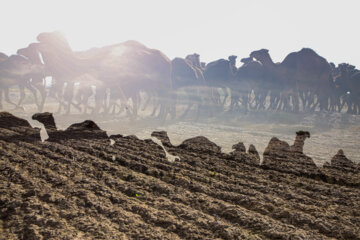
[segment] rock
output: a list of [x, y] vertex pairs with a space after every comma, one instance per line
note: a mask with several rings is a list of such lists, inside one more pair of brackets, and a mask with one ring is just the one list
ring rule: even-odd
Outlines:
[[326, 162], [323, 166], [322, 171], [326, 176], [327, 181], [332, 183], [336, 183], [342, 185], [353, 186], [360, 187], [360, 170], [359, 166], [347, 158], [341, 148], [333, 158], [332, 158], [330, 163]]
[[332, 167], [336, 167], [341, 169], [342, 168], [356, 168], [356, 164], [347, 158], [344, 153], [342, 149], [340, 149], [337, 153], [331, 160], [331, 165]]
[[97, 139], [108, 138], [106, 132], [100, 129], [96, 123], [90, 120], [85, 120], [84, 122], [78, 123], [73, 124], [65, 130], [57, 130], [55, 122], [52, 114], [47, 112], [43, 113], [38, 113], [33, 115], [32, 118], [44, 124], [44, 125], [49, 137], [46, 141], [55, 141], [69, 139]]
[[155, 131], [151, 133], [151, 136], [156, 138], [161, 141], [164, 147], [173, 147], [173, 145], [171, 143], [166, 131]]
[[249, 147], [248, 151], [248, 155], [249, 155], [256, 159], [257, 161], [253, 163], [260, 164], [260, 156], [258, 152], [253, 144], [252, 143]]
[[[246, 153], [246, 149], [244, 144], [242, 143], [244, 142], [240, 142], [236, 144], [231, 147], [235, 150], [229, 154], [232, 156], [234, 160], [248, 164], [253, 165], [259, 165], [260, 163], [260, 158], [258, 153], [253, 145], [250, 145], [249, 151], [250, 152]], [[251, 147], [251, 151], [250, 149]], [[256, 155], [255, 153], [256, 151]]]
[[232, 146], [232, 150], [233, 149], [237, 152], [244, 152], [245, 154], [246, 150], [245, 146], [243, 142], [240, 142]]
[[306, 138], [310, 138], [310, 133], [306, 131], [299, 131], [297, 132], [296, 133], [296, 137], [294, 143], [290, 148], [290, 150], [294, 152], [303, 153], [303, 149], [304, 143], [306, 139]]
[[52, 113], [46, 112], [42, 113], [37, 113], [32, 116], [32, 119], [35, 120], [36, 120], [43, 124], [47, 132], [52, 131], [56, 131], [57, 129], [54, 118]]
[[10, 129], [11, 128], [17, 128], [22, 127], [31, 128], [31, 126], [28, 121], [25, 120], [17, 117], [8, 112], [0, 112], [0, 128]]
[[274, 162], [275, 158], [284, 158], [284, 160], [288, 156], [290, 151], [290, 147], [288, 143], [284, 141], [282, 141], [275, 137], [273, 137], [270, 141], [268, 145], [265, 149], [263, 154], [264, 158], [263, 165], [270, 165]]
[[29, 122], [24, 119], [19, 118], [7, 112], [0, 112], [0, 128], [4, 129], [4, 130], [0, 136], [0, 139], [6, 141], [41, 141], [40, 133], [40, 129], [38, 128], [33, 128], [29, 123]]
[[264, 152], [264, 156], [262, 166], [267, 169], [277, 170], [278, 171], [288, 173], [292, 173], [297, 175], [301, 175], [308, 176], [312, 178], [318, 178], [323, 176], [321, 172], [312, 159], [304, 154], [303, 151], [304, 142], [306, 138], [310, 137], [310, 132], [300, 131], [296, 133], [296, 137], [293, 145], [290, 148], [289, 144], [274, 137], [270, 141]]
[[218, 146], [214, 143], [209, 140], [205, 137], [201, 136], [196, 136], [198, 137], [191, 138], [184, 141], [178, 146], [179, 148], [197, 152], [202, 153], [215, 153], [220, 154], [221, 152], [221, 147]]

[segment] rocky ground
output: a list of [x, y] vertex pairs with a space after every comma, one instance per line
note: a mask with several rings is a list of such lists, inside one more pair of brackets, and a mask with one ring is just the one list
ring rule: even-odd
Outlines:
[[173, 145], [165, 131], [151, 132], [152, 138], [143, 140], [132, 135], [126, 136], [117, 134], [109, 136], [92, 120], [72, 125], [64, 130], [59, 131], [51, 114], [37, 114], [32, 117], [47, 128], [48, 140], [40, 141], [40, 128], [34, 128], [25, 120], [4, 112], [0, 116], [0, 239], [360, 239], [360, 164], [350, 161], [341, 149], [322, 166], [317, 166], [311, 158], [303, 153], [304, 143], [311, 135], [306, 131], [297, 131], [294, 142], [289, 143], [273, 137], [261, 155], [252, 144], [247, 150], [242, 142], [234, 143], [231, 152], [224, 153], [219, 145], [202, 136], [188, 139], [177, 145]]

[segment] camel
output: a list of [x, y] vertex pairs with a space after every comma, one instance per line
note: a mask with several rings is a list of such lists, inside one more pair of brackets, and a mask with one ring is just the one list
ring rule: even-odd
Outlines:
[[250, 56], [249, 58], [244, 58], [240, 60], [243, 64], [236, 72], [235, 79], [238, 83], [236, 85], [236, 89], [232, 89], [232, 99], [231, 103], [233, 108], [237, 106], [236, 105], [238, 98], [242, 98], [241, 99], [242, 106], [245, 111], [250, 107], [249, 101], [249, 97], [253, 89], [255, 96], [256, 104], [255, 108], [260, 108], [260, 104], [265, 101], [268, 90], [266, 83], [266, 81], [264, 81], [265, 75], [263, 67], [261, 63], [253, 60]]
[[350, 97], [353, 104], [352, 106], [352, 110], [351, 108], [350, 111], [352, 114], [360, 114], [360, 72], [358, 71], [355, 72], [355, 73], [351, 75], [350, 82], [349, 84], [352, 90], [350, 92]]
[[188, 55], [184, 58], [189, 61], [190, 61], [191, 64], [195, 67], [203, 71], [204, 69], [200, 61], [200, 55], [196, 53]]
[[[331, 90], [331, 68], [330, 64], [311, 49], [304, 48], [298, 52], [290, 53], [280, 64], [275, 64], [272, 60], [267, 49], [262, 49], [257, 51], [253, 51], [250, 56], [261, 62], [271, 75], [283, 86], [281, 90], [281, 102], [283, 102], [285, 110], [290, 108], [290, 97], [292, 97], [294, 111], [299, 111], [299, 106], [298, 99], [300, 94], [304, 110], [309, 107], [313, 102], [313, 95], [316, 94], [320, 105], [320, 109], [328, 110], [328, 100]], [[313, 109], [315, 108], [316, 104], [314, 104]]]
[[[58, 32], [52, 32], [48, 33], [42, 33], [37, 36], [38, 43], [35, 46], [37, 51], [41, 54], [48, 74], [52, 76], [53, 80], [50, 92], [50, 96], [55, 97], [59, 102], [58, 113], [64, 106], [66, 113], [69, 113], [71, 106], [73, 106], [80, 110], [82, 109], [78, 106], [83, 103], [84, 107], [83, 111], [85, 112], [88, 107], [86, 102], [74, 103], [73, 99], [74, 97], [75, 84], [78, 79], [82, 80], [86, 79], [90, 76], [90, 80], [97, 79], [96, 71], [93, 69], [97, 66], [93, 62], [88, 59], [84, 59], [76, 56], [65, 38]], [[87, 93], [91, 92], [91, 84], [88, 84], [89, 81], [83, 81], [83, 86], [80, 87], [81, 91], [77, 94]], [[85, 100], [90, 96], [86, 96]], [[76, 98], [80, 100], [80, 97]]]
[[303, 103], [303, 108], [310, 107], [306, 102], [310, 103], [314, 101], [310, 98], [306, 99], [306, 94], [316, 94], [320, 105], [320, 110], [328, 110], [328, 100], [331, 93], [332, 72], [330, 64], [328, 63], [326, 59], [320, 56], [314, 51], [308, 48], [303, 48], [298, 52], [290, 53], [284, 60], [281, 64], [285, 66], [291, 74], [295, 78], [297, 90]]
[[[202, 98], [207, 96], [206, 84], [205, 79], [201, 70], [200, 67], [199, 55], [189, 55], [184, 59], [180, 58], [176, 58], [172, 60], [172, 74], [173, 88], [177, 93], [177, 99], [179, 100], [180, 91], [183, 91], [188, 98], [187, 108], [181, 116], [180, 118], [185, 117], [193, 105], [197, 103], [197, 118], [202, 107], [204, 109]], [[194, 62], [189, 56], [195, 56], [196, 61]]]
[[[262, 64], [267, 76], [273, 81], [272, 83], [273, 89], [270, 90], [273, 92], [277, 92], [280, 99], [279, 103], [274, 106], [273, 104], [272, 108], [276, 108], [278, 110], [282, 109], [286, 111], [290, 111], [291, 109], [289, 101], [291, 96], [293, 96], [294, 92], [295, 86], [293, 79], [290, 80], [286, 79], [287, 75], [286, 68], [280, 64], [275, 64], [272, 60], [269, 54], [267, 49], [259, 49], [261, 50], [254, 51], [250, 53], [250, 57], [254, 58]], [[280, 95], [281, 91], [281, 97]]]
[[230, 87], [231, 88], [230, 84], [234, 82], [235, 75], [237, 70], [236, 65], [236, 56], [233, 55], [228, 57], [228, 60], [222, 59], [221, 59], [208, 63], [204, 71], [204, 76], [208, 85], [209, 86], [215, 88], [220, 88], [224, 90], [225, 96], [223, 101], [220, 101], [220, 98], [218, 98], [217, 102], [223, 106], [227, 99], [229, 94], [228, 93], [227, 89]]
[[359, 81], [360, 83], [359, 77], [360, 75], [358, 70], [352, 65], [346, 63], [338, 64], [338, 68], [339, 74], [335, 78], [335, 84], [337, 88], [337, 92], [336, 93], [342, 101], [340, 108], [339, 106], [340, 112], [345, 103], [347, 104], [347, 113], [356, 114], [360, 113], [359, 104], [360, 88]]
[[[0, 64], [0, 108], [2, 108], [2, 99], [3, 91], [5, 94], [5, 101], [12, 105], [17, 109], [19, 108], [22, 109], [21, 104], [25, 97], [25, 88], [32, 89], [28, 81], [29, 75], [33, 74], [37, 74], [37, 73], [42, 71], [41, 67], [33, 64], [25, 58], [21, 56], [17, 55], [13, 55], [4, 60]], [[9, 97], [9, 88], [15, 85], [19, 86], [20, 93], [20, 98], [17, 104], [12, 102]]]
[[[41, 45], [41, 51], [45, 64], [56, 78], [62, 81], [71, 81], [84, 74], [90, 74], [96, 79], [100, 85], [96, 86], [96, 105], [93, 113], [99, 112], [100, 108], [104, 106], [105, 101], [104, 96], [107, 88], [119, 87], [123, 89], [134, 89], [138, 92], [143, 89], [155, 92], [161, 102], [160, 114], [163, 118], [168, 112], [171, 99], [169, 95], [171, 87], [171, 62], [165, 55], [158, 50], [148, 48], [142, 44], [135, 41], [129, 41], [96, 49], [92, 49], [82, 54], [75, 54], [71, 49], [65, 38], [55, 31], [51, 33], [43, 33], [38, 36], [38, 40]], [[70, 92], [66, 99], [70, 105], [73, 96], [71, 93], [71, 83], [70, 85]], [[134, 96], [134, 102], [137, 102]], [[125, 95], [128, 93], [124, 91]]]
[[133, 114], [135, 117], [137, 113], [138, 95], [140, 91], [146, 92], [151, 96], [156, 96], [160, 109], [159, 117], [164, 119], [168, 113], [174, 114], [173, 97], [171, 93], [172, 88], [171, 75], [171, 62], [163, 53], [155, 49], [150, 49], [138, 42], [134, 41], [127, 41], [127, 42], [105, 47], [99, 50], [102, 59], [97, 59], [100, 63], [100, 79], [108, 86], [119, 86], [123, 91], [123, 95], [131, 98], [133, 103]]
[[[29, 75], [31, 82], [30, 87], [34, 86], [39, 91], [41, 96], [41, 100], [38, 104], [37, 97], [35, 97], [36, 103], [40, 112], [43, 108], [45, 103], [46, 98], [45, 79], [46, 75], [45, 72], [45, 68], [41, 60], [40, 54], [37, 48], [37, 44], [36, 43], [32, 43], [26, 48], [18, 49], [17, 54], [25, 57], [33, 64], [35, 64], [39, 66], [43, 66], [44, 70], [40, 72]], [[30, 90], [33, 92], [34, 96], [37, 96], [35, 88]]]

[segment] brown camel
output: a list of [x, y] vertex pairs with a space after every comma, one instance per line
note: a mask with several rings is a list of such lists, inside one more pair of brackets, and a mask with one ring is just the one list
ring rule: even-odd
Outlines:
[[[90, 50], [81, 54], [76, 54], [72, 51], [67, 42], [58, 32], [53, 33], [43, 33], [38, 36], [38, 39], [42, 45], [41, 52], [45, 63], [56, 76], [56, 79], [61, 79], [70, 81], [86, 74], [97, 80], [95, 99], [97, 103], [94, 112], [99, 112], [100, 108], [104, 106], [106, 88], [119, 88], [124, 89], [125, 96], [128, 94], [125, 89], [136, 89], [131, 92], [138, 92], [143, 89], [150, 91], [154, 91], [161, 101], [161, 107], [160, 114], [163, 118], [169, 107], [169, 94], [171, 87], [171, 62], [164, 54], [157, 50], [148, 48], [140, 43], [133, 41], [129, 41], [122, 43]], [[67, 100], [69, 104], [73, 96], [70, 93]], [[136, 115], [136, 109], [132, 112]]]
[[[320, 109], [328, 110], [328, 100], [331, 90], [330, 82], [331, 80], [331, 66], [325, 59], [321, 57], [312, 50], [307, 48], [304, 48], [298, 52], [291, 53], [279, 64], [275, 64], [272, 60], [267, 50], [263, 49], [253, 52], [249, 55], [262, 63], [265, 68], [275, 79], [278, 79], [279, 83], [283, 86], [281, 90], [281, 102], [283, 102], [285, 110], [290, 109], [290, 97], [292, 97], [293, 107], [294, 112], [299, 110], [298, 100], [300, 92], [303, 105], [304, 108], [310, 105], [313, 101], [313, 95], [316, 94], [320, 105]], [[314, 103], [313, 110], [316, 105]], [[311, 103], [307, 103], [308, 100]]]
[[250, 106], [249, 97], [252, 91], [254, 91], [256, 104], [255, 108], [257, 109], [260, 108], [261, 103], [264, 102], [268, 91], [267, 84], [264, 80], [266, 76], [262, 64], [259, 62], [255, 61], [250, 57], [248, 58], [244, 58], [240, 60], [243, 64], [237, 71], [235, 78], [238, 83], [235, 88], [232, 89], [232, 108], [237, 107], [236, 103], [237, 103], [239, 98], [241, 99], [241, 103], [242, 107], [245, 111], [249, 109]]
[[236, 56], [233, 55], [228, 57], [229, 60], [221, 59], [208, 63], [204, 71], [204, 76], [209, 87], [218, 88], [222, 89], [225, 94], [223, 101], [220, 101], [220, 97], [216, 97], [218, 98], [214, 100], [223, 107], [229, 95], [228, 90], [232, 88], [231, 84], [234, 84], [235, 77], [237, 69], [236, 66]]
[[[34, 73], [29, 75], [29, 80], [31, 80], [31, 85], [29, 84], [30, 87], [34, 86], [35, 88], [39, 90], [41, 97], [41, 101], [39, 104], [36, 96], [36, 102], [39, 111], [42, 111], [45, 101], [46, 97], [45, 82], [46, 73], [45, 75], [45, 68], [41, 60], [40, 54], [37, 48], [37, 43], [32, 43], [34, 44], [30, 44], [27, 48], [23, 48], [18, 50], [17, 53], [19, 55], [25, 56], [31, 63], [39, 66], [43, 66], [44, 71], [38, 72], [39, 73]], [[35, 96], [37, 95], [35, 89], [31, 90]]]
[[188, 55], [184, 58], [189, 61], [190, 61], [191, 64], [196, 67], [202, 70], [204, 70], [200, 61], [200, 55], [196, 53]]
[[352, 114], [360, 114], [360, 71], [355, 68], [355, 66], [346, 63], [338, 64], [338, 68], [339, 74], [335, 78], [335, 83], [337, 90], [337, 95], [342, 99], [341, 107], [347, 104], [347, 113]]
[[[201, 108], [206, 107], [202, 105], [205, 102], [201, 99], [204, 97], [206, 98], [208, 94], [207, 95], [206, 83], [202, 71], [199, 66], [200, 62], [198, 53], [193, 55], [189, 55], [184, 59], [180, 58], [176, 58], [172, 60], [172, 74], [173, 88], [177, 95], [177, 100], [179, 100], [182, 92], [186, 95], [187, 99], [187, 107], [183, 114], [182, 114], [180, 118], [185, 117], [193, 105], [197, 104], [197, 116], [198, 118]], [[190, 56], [195, 57], [193, 60]], [[197, 61], [192, 62], [195, 59]]]
[[[5, 101], [12, 105], [16, 108], [23, 108], [20, 106], [25, 97], [25, 93], [24, 89], [28, 87], [31, 91], [28, 79], [29, 79], [29, 75], [38, 73], [43, 70], [40, 66], [32, 64], [30, 61], [23, 57], [18, 55], [12, 55], [5, 60], [0, 63], [0, 108], [2, 108], [2, 99], [3, 91], [5, 94]], [[16, 104], [11, 101], [9, 97], [9, 88], [15, 85], [19, 86], [20, 92], [20, 98], [18, 103]]]
[[267, 76], [270, 76], [270, 78], [273, 82], [271, 91], [281, 93], [280, 100], [278, 105], [273, 106], [273, 108], [277, 108], [278, 110], [282, 108], [287, 111], [291, 110], [289, 100], [292, 95], [294, 100], [295, 83], [292, 78], [289, 81], [287, 78], [287, 69], [280, 64], [275, 64], [272, 60], [269, 54], [267, 49], [260, 49], [262, 50], [253, 51], [249, 56], [259, 61], [260, 61], [263, 66], [265, 72]]

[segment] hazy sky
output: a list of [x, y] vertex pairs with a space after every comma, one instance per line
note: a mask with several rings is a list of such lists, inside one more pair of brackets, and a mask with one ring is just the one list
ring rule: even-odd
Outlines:
[[9, 54], [15, 53], [18, 48], [26, 47], [29, 43], [36, 41], [36, 36], [41, 32], [58, 30], [62, 32], [68, 40], [73, 50], [83, 50], [93, 47], [98, 47], [132, 39], [137, 40], [152, 48], [156, 48], [162, 51], [171, 59], [177, 56], [183, 57], [188, 54], [196, 52], [200, 54], [201, 60], [207, 62], [234, 54], [240, 58], [248, 56], [251, 51], [262, 48], [268, 48], [275, 62], [281, 61], [290, 52], [299, 50], [303, 47], [313, 48], [317, 53], [336, 63], [349, 62], [360, 67], [360, 53], [359, 14], [360, 0], [354, 0], [238, 0], [178, 0], [133, 0], [129, 1], [113, 0], [0, 0], [0, 27], [1, 31], [0, 44], [0, 51]]

